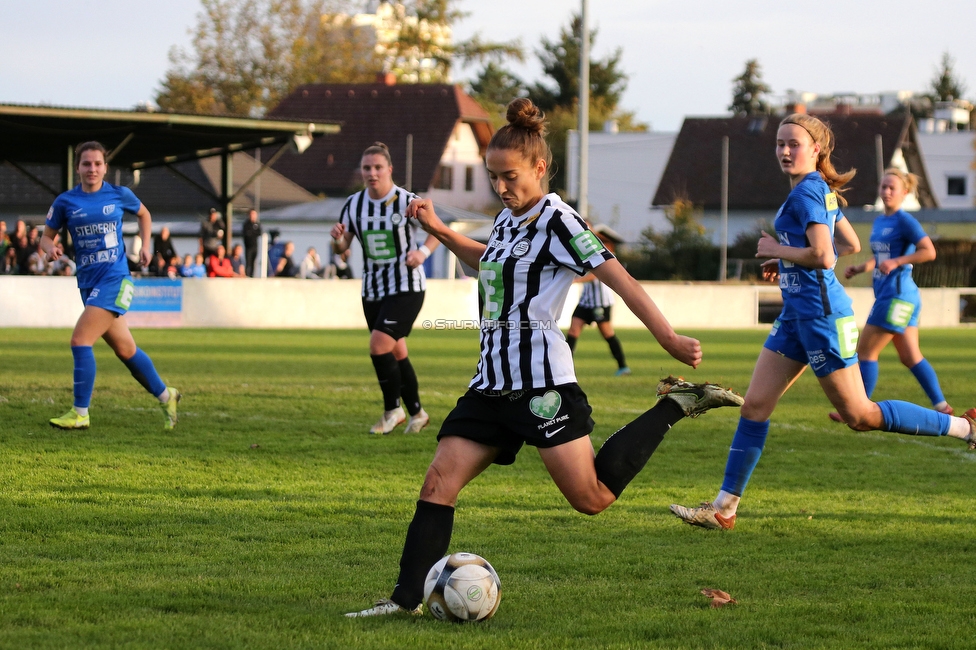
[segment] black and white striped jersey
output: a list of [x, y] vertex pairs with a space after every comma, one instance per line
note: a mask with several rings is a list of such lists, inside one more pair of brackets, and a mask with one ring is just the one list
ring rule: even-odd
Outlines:
[[578, 306], [586, 308], [607, 308], [612, 306], [614, 302], [612, 291], [597, 278], [583, 284], [581, 290]]
[[555, 194], [548, 194], [534, 207], [519, 218], [506, 208], [496, 217], [491, 237], [479, 265], [479, 302], [481, 313], [481, 356], [476, 373], [468, 387], [480, 390], [516, 390], [556, 386], [576, 382], [571, 350], [557, 324], [574, 277], [582, 275], [613, 257], [594, 233], [588, 229], [578, 214]]
[[371, 199], [365, 189], [349, 197], [341, 210], [340, 222], [357, 238], [363, 249], [362, 297], [369, 301], [376, 301], [393, 294], [426, 291], [426, 280], [423, 265], [413, 269], [406, 267], [406, 256], [409, 251], [418, 249], [416, 238], [420, 228], [417, 222], [404, 216], [406, 208], [416, 195], [395, 185], [386, 196], [378, 200]]

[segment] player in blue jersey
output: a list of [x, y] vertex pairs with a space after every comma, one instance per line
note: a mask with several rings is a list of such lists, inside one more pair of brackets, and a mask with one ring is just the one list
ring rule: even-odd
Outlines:
[[[75, 247], [78, 285], [85, 308], [72, 333], [71, 348], [74, 359], [74, 405], [65, 415], [49, 420], [52, 426], [63, 429], [87, 429], [90, 424], [89, 407], [94, 387], [96, 368], [92, 345], [102, 337], [143, 387], [158, 399], [165, 418], [164, 427], [173, 430], [178, 420], [177, 405], [182, 395], [174, 388], [166, 386], [157, 373], [151, 360], [136, 344], [124, 318], [120, 318], [130, 307], [135, 289], [129, 274], [122, 237], [122, 217], [125, 212], [137, 215], [142, 241], [149, 241], [151, 234], [151, 214], [128, 188], [113, 185], [103, 180], [107, 171], [106, 150], [102, 144], [93, 141], [82, 143], [76, 150], [77, 168], [80, 184], [56, 198], [47, 216], [41, 247], [50, 259], [57, 260], [64, 250], [57, 241], [61, 228], [67, 228]], [[143, 247], [140, 255], [143, 266], [151, 261], [150, 247]]]
[[[920, 351], [918, 325], [921, 304], [919, 290], [912, 277], [913, 265], [934, 260], [936, 256], [934, 245], [917, 220], [901, 209], [904, 199], [917, 188], [917, 176], [890, 167], [885, 172], [879, 190], [885, 213], [874, 221], [870, 240], [873, 256], [864, 263], [847, 267], [844, 274], [848, 278], [873, 270], [873, 286], [876, 299], [858, 343], [858, 362], [866, 394], [871, 397], [878, 379], [878, 359], [881, 351], [893, 341], [900, 360], [914, 375], [930, 400], [935, 410], [951, 415], [954, 411], [945, 399], [935, 371]], [[832, 413], [830, 417], [839, 421], [839, 415]]]
[[729, 452], [723, 484], [715, 500], [694, 508], [673, 504], [670, 511], [687, 523], [705, 528], [732, 529], [739, 501], [762, 452], [769, 427], [769, 419], [781, 397], [809, 364], [825, 393], [846, 424], [856, 431], [881, 430], [913, 435], [950, 436], [966, 441], [971, 449], [976, 448], [976, 409], [969, 410], [964, 419], [899, 401], [872, 402], [866, 394], [857, 365], [858, 332], [851, 307], [851, 301], [834, 275], [836, 252], [834, 244], [835, 228], [842, 228], [844, 241], [854, 236], [849, 224], [840, 216], [839, 208], [846, 203], [840, 195], [845, 184], [854, 176], [854, 169], [843, 174], [836, 171], [829, 157], [835, 144], [829, 127], [813, 116], [795, 113], [783, 119], [777, 132], [776, 155], [783, 172], [789, 175], [793, 189], [775, 217], [776, 238], [764, 232], [757, 246], [757, 257], [778, 259], [779, 277], [784, 306], [769, 335], [756, 364]]

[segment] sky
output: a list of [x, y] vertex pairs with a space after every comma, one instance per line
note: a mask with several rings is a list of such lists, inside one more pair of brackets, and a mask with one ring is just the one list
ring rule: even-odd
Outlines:
[[[790, 89], [824, 94], [851, 92], [867, 94], [898, 90], [926, 91], [944, 51], [954, 56], [956, 76], [966, 84], [965, 98], [976, 100], [976, 3], [971, 0], [934, 0], [930, 2], [826, 0], [810, 3], [757, 0], [735, 2], [708, 0], [590, 0], [591, 27], [598, 31], [592, 55], [597, 60], [621, 49], [621, 69], [629, 76], [621, 106], [658, 131], [677, 131], [684, 116], [723, 115], [732, 99], [732, 79], [742, 73], [747, 59], [759, 59], [764, 81], [780, 96]], [[44, 0], [0, 0], [0, 103], [35, 104], [124, 109], [152, 99], [170, 63], [167, 55], [173, 46], [189, 46], [189, 30], [195, 23], [201, 0], [100, 0], [97, 4]], [[454, 30], [458, 40], [479, 33], [483, 39], [503, 41], [520, 38], [527, 51], [527, 61], [506, 66], [529, 83], [542, 79], [536, 53], [544, 36], [554, 41], [582, 0], [460, 0], [459, 8], [470, 13]], [[474, 76], [477, 67], [455, 71], [456, 81]]]

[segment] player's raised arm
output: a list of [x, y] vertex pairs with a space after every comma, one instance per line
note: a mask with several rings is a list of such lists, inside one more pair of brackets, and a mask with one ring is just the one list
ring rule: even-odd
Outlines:
[[416, 198], [408, 206], [405, 213], [407, 217], [416, 219], [423, 230], [433, 236], [455, 254], [462, 262], [475, 269], [479, 268], [480, 260], [486, 249], [485, 245], [452, 230], [436, 215], [431, 199]]
[[657, 306], [640, 285], [623, 267], [616, 258], [605, 261], [591, 272], [620, 296], [635, 315], [640, 319], [662, 347], [674, 358], [694, 368], [701, 364], [702, 354], [700, 342], [696, 339], [677, 334]]

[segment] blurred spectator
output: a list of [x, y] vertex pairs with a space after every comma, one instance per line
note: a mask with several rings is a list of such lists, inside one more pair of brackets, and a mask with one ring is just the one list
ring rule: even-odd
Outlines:
[[233, 271], [236, 276], [247, 277], [246, 268], [246, 263], [244, 258], [243, 247], [239, 244], [235, 244], [232, 250], [232, 254], [230, 260]]
[[56, 246], [62, 251], [62, 255], [57, 260], [50, 262], [48, 268], [51, 275], [64, 276], [74, 276], [76, 272], [76, 264], [72, 259], [63, 253], [63, 245], [59, 242]]
[[0, 259], [2, 259], [6, 254], [7, 249], [12, 245], [9, 237], [7, 233], [7, 226], [6, 221], [0, 220]]
[[47, 254], [38, 245], [33, 246], [33, 250], [29, 256], [27, 263], [28, 269], [27, 273], [31, 275], [50, 275], [50, 271], [48, 264]]
[[179, 257], [174, 255], [170, 260], [166, 268], [166, 277], [173, 279], [177, 279], [181, 277], [181, 265]]
[[285, 243], [282, 253], [275, 267], [275, 277], [288, 277], [292, 278], [296, 277], [298, 270], [291, 257], [294, 252], [294, 243], [289, 241]]
[[185, 258], [180, 268], [180, 273], [182, 277], [193, 277], [193, 269], [194, 263], [193, 256], [188, 254]]
[[16, 258], [18, 270], [18, 274], [23, 275], [29, 274], [28, 258], [35, 249], [37, 244], [36, 237], [32, 247], [30, 241], [31, 237], [24, 221], [19, 220], [16, 225], [15, 233], [12, 239], [13, 246], [16, 251]]
[[352, 250], [348, 248], [341, 253], [333, 253], [333, 265], [335, 268], [334, 277], [338, 279], [352, 279], [353, 277], [351, 268], [348, 263], [349, 258]]
[[157, 250], [154, 255], [149, 267], [149, 272], [156, 277], [167, 277], [167, 258], [163, 256], [161, 252]]
[[235, 275], [230, 261], [226, 256], [225, 248], [222, 244], [217, 247], [215, 254], [210, 256], [207, 260], [207, 277], [232, 277]]
[[153, 249], [155, 254], [161, 254], [163, 260], [169, 260], [173, 257], [178, 255], [171, 239], [170, 229], [164, 225], [159, 234], [155, 235], [153, 239]]
[[245, 249], [246, 269], [246, 275], [250, 277], [254, 276], [254, 266], [258, 251], [262, 229], [260, 222], [258, 220], [258, 214], [256, 210], [252, 209], [248, 213], [248, 218], [243, 225], [243, 236]]
[[206, 258], [216, 253], [216, 248], [221, 242], [224, 236], [225, 224], [220, 214], [215, 208], [211, 208], [208, 217], [201, 223], [200, 232], [200, 250]]
[[6, 249], [4, 257], [0, 261], [0, 274], [5, 275], [14, 275], [18, 273], [17, 256], [17, 250], [12, 246]]
[[314, 247], [309, 247], [307, 254], [300, 264], [298, 277], [305, 279], [321, 279], [325, 272], [321, 259]]
[[141, 266], [140, 257], [143, 246], [142, 238], [139, 234], [135, 234], [131, 241], [131, 245], [126, 247], [126, 255], [128, 262], [129, 272], [135, 275], [139, 275], [148, 270]]
[[204, 255], [201, 253], [197, 253], [194, 259], [194, 262], [191, 268], [192, 269], [192, 273], [191, 277], [205, 278], [207, 274], [207, 270], [204, 261]]

